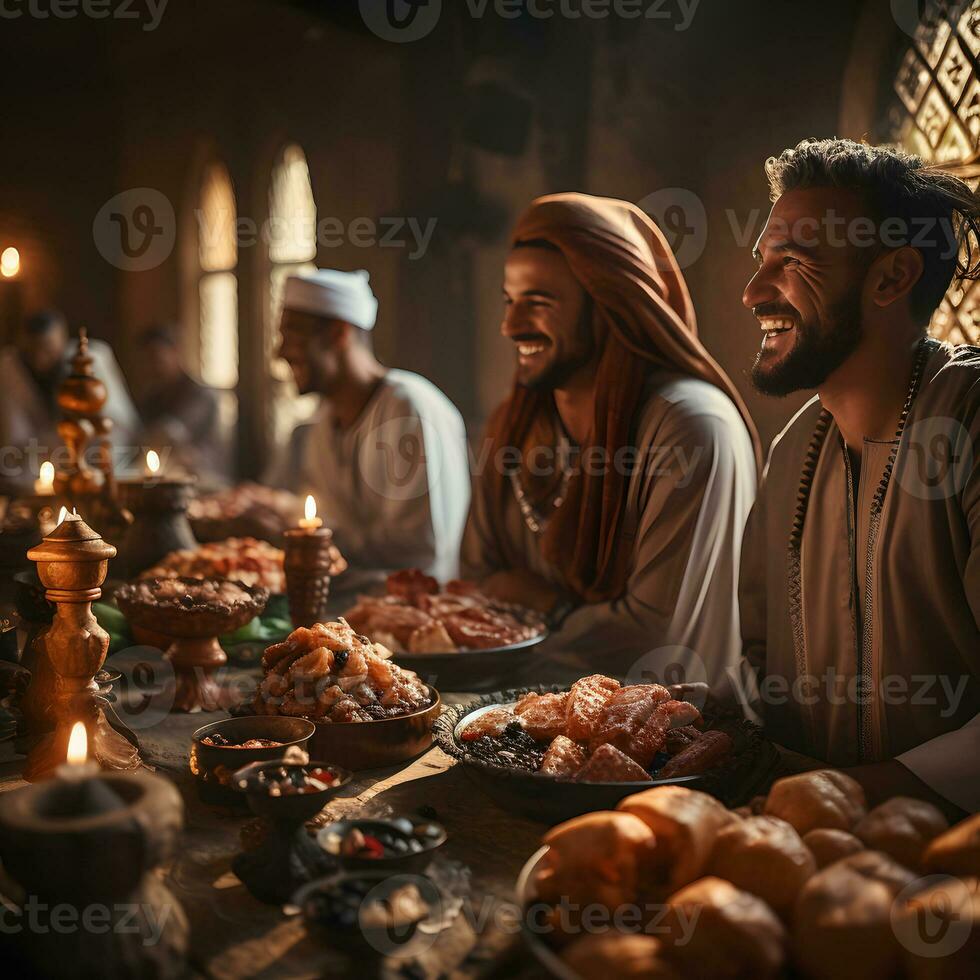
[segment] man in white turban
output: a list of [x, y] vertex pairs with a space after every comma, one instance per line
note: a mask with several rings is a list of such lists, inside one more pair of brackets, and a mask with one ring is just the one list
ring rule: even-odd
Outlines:
[[416, 374], [384, 367], [375, 357], [371, 337], [379, 304], [370, 287], [368, 273], [321, 270], [288, 278], [285, 288], [279, 355], [289, 363], [300, 394], [319, 393], [322, 405], [313, 420], [296, 428], [287, 453], [272, 481], [302, 494], [313, 493], [326, 525], [331, 527], [352, 569], [368, 572], [418, 567], [442, 580], [456, 576], [459, 544], [469, 504], [469, 474], [464, 423], [457, 409], [434, 384]]

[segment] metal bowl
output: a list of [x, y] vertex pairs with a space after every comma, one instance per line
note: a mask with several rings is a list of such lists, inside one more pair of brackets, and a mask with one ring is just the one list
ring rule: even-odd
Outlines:
[[587, 812], [614, 808], [626, 796], [660, 785], [675, 784], [709, 793], [730, 806], [737, 806], [756, 795], [778, 764], [778, 753], [759, 728], [748, 721], [740, 721], [727, 728], [736, 737], [736, 756], [731, 765], [722, 770], [699, 775], [631, 782], [579, 782], [559, 779], [545, 774], [490, 764], [473, 757], [459, 736], [465, 727], [482, 713], [503, 706], [511, 706], [526, 693], [554, 693], [568, 690], [566, 685], [539, 685], [494, 693], [448, 709], [436, 722], [433, 733], [438, 746], [463, 766], [465, 772], [502, 808], [531, 819], [553, 824]]
[[[285, 716], [247, 716], [239, 718], [228, 718], [204, 726], [193, 733], [189, 762], [191, 771], [197, 778], [199, 794], [203, 801], [241, 807], [245, 807], [245, 798], [232, 786], [233, 774], [250, 763], [280, 759], [287, 748], [294, 745], [306, 751], [315, 729], [314, 723], [305, 719]], [[281, 745], [250, 749], [209, 745], [202, 742], [206, 736], [218, 734], [239, 743], [252, 738], [262, 738], [278, 741]]]
[[417, 756], [431, 746], [433, 725], [442, 710], [442, 702], [437, 690], [429, 685], [428, 690], [432, 700], [431, 705], [414, 712], [390, 718], [356, 722], [338, 722], [314, 721], [315, 730], [310, 739], [309, 750], [311, 756], [328, 759], [340, 766], [353, 771], [391, 766]]
[[399, 665], [416, 673], [425, 681], [447, 691], [484, 692], [496, 690], [520, 677], [522, 671], [534, 657], [534, 648], [546, 640], [549, 634], [546, 630], [534, 637], [509, 646], [442, 653], [397, 653], [396, 658]]

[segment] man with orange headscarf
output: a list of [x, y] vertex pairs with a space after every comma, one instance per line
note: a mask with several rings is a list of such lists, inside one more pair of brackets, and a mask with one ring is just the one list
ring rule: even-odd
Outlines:
[[514, 389], [490, 420], [486, 442], [478, 453], [472, 505], [462, 547], [462, 569], [500, 599], [533, 606], [549, 615], [555, 632], [546, 645], [551, 672], [593, 670], [639, 677], [676, 671], [667, 681], [716, 680], [739, 655], [736, 569], [743, 527], [756, 490], [758, 447], [753, 424], [733, 384], [698, 341], [695, 315], [684, 278], [660, 229], [638, 208], [625, 202], [576, 194], [560, 194], [536, 199], [518, 222], [505, 268], [503, 336], [515, 344], [517, 359]]

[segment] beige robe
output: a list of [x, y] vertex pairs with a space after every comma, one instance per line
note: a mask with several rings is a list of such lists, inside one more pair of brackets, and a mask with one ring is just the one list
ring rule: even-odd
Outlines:
[[[802, 534], [798, 639], [794, 639], [788, 548], [804, 460], [822, 407], [816, 398], [805, 406], [773, 444], [764, 479], [746, 530], [740, 581], [741, 615], [747, 668], [737, 680], [741, 695], [763, 715], [770, 737], [794, 750], [841, 767], [896, 758], [932, 788], [966, 810], [980, 808], [980, 349], [944, 347], [931, 355], [898, 452], [876, 536], [870, 533], [871, 504], [893, 444], [866, 441], [859, 474], [853, 473], [838, 429], [832, 421], [817, 462]], [[758, 692], [743, 682], [759, 678]]]
[[[539, 677], [560, 680], [596, 671], [639, 679], [715, 681], [740, 656], [736, 587], [737, 560], [744, 523], [756, 489], [754, 452], [746, 426], [731, 400], [713, 384], [686, 377], [659, 372], [652, 378], [638, 414], [634, 444], [649, 464], [633, 473], [628, 488], [627, 518], [622, 545], [632, 551], [626, 594], [613, 601], [581, 606], [569, 615], [540, 651]], [[508, 567], [498, 550], [489, 520], [488, 483], [477, 476], [461, 554], [462, 572], [477, 579]], [[538, 536], [527, 528], [515, 498], [509, 495], [504, 518], [510, 553], [522, 555], [524, 567], [561, 586], [561, 575], [541, 554]]]

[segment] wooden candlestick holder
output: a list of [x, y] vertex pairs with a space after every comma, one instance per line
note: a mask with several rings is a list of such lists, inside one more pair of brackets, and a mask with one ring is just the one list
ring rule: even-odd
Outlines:
[[95, 679], [105, 660], [110, 639], [94, 618], [90, 605], [101, 597], [101, 586], [107, 576], [108, 560], [117, 552], [77, 515], [70, 515], [38, 544], [26, 554], [35, 563], [47, 600], [57, 606], [52, 623], [39, 631], [34, 641], [32, 677], [23, 708], [32, 734], [47, 732], [27, 756], [23, 778], [34, 781], [45, 778], [65, 759], [71, 724], [80, 720], [86, 723], [91, 755], [105, 769], [133, 770], [141, 765], [137, 749], [110, 726], [104, 714], [105, 698]]
[[329, 589], [331, 578], [346, 568], [346, 563], [333, 543], [331, 529], [321, 528], [295, 528], [287, 530], [284, 537], [284, 565], [290, 617], [295, 627], [311, 627], [314, 623], [327, 621]]
[[106, 437], [111, 428], [111, 420], [103, 419], [100, 413], [108, 397], [106, 386], [93, 373], [93, 359], [88, 352], [87, 332], [84, 328], [79, 331], [78, 350], [72, 359], [70, 373], [61, 384], [56, 397], [64, 417], [58, 425], [58, 431], [68, 451], [67, 467], [55, 474], [54, 488], [56, 493], [79, 503], [100, 495], [105, 483], [105, 475], [101, 470], [90, 468], [86, 458], [87, 445], [97, 437]]
[[[54, 476], [54, 490], [57, 497], [65, 498], [97, 522], [111, 541], [120, 541], [132, 519], [131, 515], [118, 505], [110, 439], [114, 422], [102, 414], [108, 395], [105, 384], [95, 376], [93, 369], [94, 361], [88, 350], [87, 332], [83, 327], [79, 332], [78, 348], [71, 362], [70, 372], [59, 387], [56, 399], [63, 416], [57, 427], [68, 453], [67, 465]], [[90, 465], [88, 459], [90, 449], [94, 450], [95, 466]]]
[[[10, 975], [76, 978], [98, 976], [116, 980], [138, 977], [168, 980], [184, 976], [190, 929], [184, 910], [154, 869], [173, 853], [183, 821], [183, 804], [177, 788], [166, 779], [147, 773], [114, 773], [76, 780], [58, 778], [0, 795], [0, 851], [6, 872], [20, 884], [35, 913], [14, 918], [22, 927], [4, 943], [4, 965]], [[88, 927], [93, 909], [101, 910], [97, 928]], [[62, 927], [51, 927], [56, 911]]]

